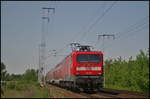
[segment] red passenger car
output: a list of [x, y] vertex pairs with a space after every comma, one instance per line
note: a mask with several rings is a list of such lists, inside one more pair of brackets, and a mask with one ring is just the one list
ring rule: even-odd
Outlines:
[[66, 87], [76, 89], [90, 90], [94, 90], [97, 89], [102, 88], [103, 84], [103, 53], [99, 51], [93, 51], [87, 50], [89, 51], [82, 50], [78, 50], [80, 51], [74, 51], [68, 56], [52, 70], [51, 71], [47, 73], [46, 78], [47, 82], [59, 85], [62, 87]]

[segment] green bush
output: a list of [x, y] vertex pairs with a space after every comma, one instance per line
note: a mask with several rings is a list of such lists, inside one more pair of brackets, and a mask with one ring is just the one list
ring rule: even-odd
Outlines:
[[132, 58], [129, 59], [129, 61], [125, 61], [121, 59], [121, 57], [117, 58], [119, 59], [111, 60], [106, 60], [105, 63], [105, 67], [106, 67], [105, 71], [106, 87], [109, 87], [119, 89], [125, 89], [129, 90], [142, 92], [146, 93], [149, 92], [149, 55], [145, 53], [141, 50], [140, 49], [140, 53], [137, 55], [135, 60], [132, 60]]
[[12, 89], [12, 90], [16, 88], [16, 84], [14, 83], [8, 83], [7, 85], [7, 89]]

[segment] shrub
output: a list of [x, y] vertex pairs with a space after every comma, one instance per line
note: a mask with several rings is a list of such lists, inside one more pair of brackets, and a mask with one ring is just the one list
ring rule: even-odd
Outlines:
[[129, 61], [122, 61], [121, 57], [113, 61], [107, 60], [106, 63], [105, 75], [106, 81], [106, 86], [109, 87], [111, 86], [113, 88], [126, 89], [134, 91], [144, 92], [145, 93], [149, 92], [149, 58], [148, 54], [146, 54], [141, 50], [140, 49], [140, 53], [137, 55], [135, 60], [132, 60], [130, 57]]
[[12, 89], [12, 90], [16, 88], [16, 84], [14, 83], [8, 83], [7, 85], [7, 89]]

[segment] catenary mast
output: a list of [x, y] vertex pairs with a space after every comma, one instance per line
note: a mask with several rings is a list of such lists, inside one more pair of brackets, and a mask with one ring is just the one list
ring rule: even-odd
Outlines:
[[42, 18], [42, 29], [41, 38], [41, 42], [39, 46], [39, 67], [38, 76], [38, 80], [41, 84], [41, 82], [45, 82], [45, 76], [44, 78], [45, 75], [44, 70], [45, 66], [45, 62], [46, 58], [45, 55], [46, 57], [46, 36], [48, 33], [48, 24], [50, 21], [50, 16], [49, 16], [51, 11], [53, 11], [54, 14], [55, 12], [55, 8], [45, 7], [43, 7], [42, 10], [42, 15], [43, 13]]

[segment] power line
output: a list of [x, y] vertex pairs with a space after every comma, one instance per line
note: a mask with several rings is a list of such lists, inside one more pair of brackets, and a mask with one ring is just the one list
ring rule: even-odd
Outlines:
[[[75, 40], [76, 39], [77, 39], [78, 34], [80, 37], [81, 32], [77, 32], [71, 39], [69, 42], [74, 42]], [[106, 5], [106, 2], [104, 2], [103, 6], [101, 6], [97, 9], [96, 13], [101, 9], [99, 8], [103, 9], [105, 9]], [[65, 43], [65, 46], [61, 49], [58, 51], [65, 50], [65, 48], [69, 46], [68, 42], [66, 45]], [[92, 18], [93, 18], [92, 16], [89, 22], [89, 24], [91, 20], [92, 22]], [[87, 26], [85, 26], [81, 29], [83, 29]], [[104, 12], [101, 14], [103, 15]], [[102, 10], [104, 11], [106, 10]]]
[[[132, 36], [136, 34], [134, 33], [136, 33], [148, 27], [148, 24], [145, 24], [145, 27], [144, 24], [142, 28], [142, 26], [138, 29], [135, 31], [130, 33], [130, 34], [126, 35], [126, 37], [124, 38], [128, 39], [127, 38]], [[132, 33], [133, 34], [131, 34], [131, 33]]]
[[[144, 26], [147, 22], [146, 20], [144, 23], [144, 21], [146, 17], [141, 20], [132, 25], [128, 26], [130, 27], [129, 31], [128, 29], [122, 32], [120, 32], [116, 33], [116, 35], [120, 33], [120, 36], [116, 36], [118, 37], [115, 39], [120, 39], [122, 36], [123, 38], [123, 35], [130, 35], [132, 33], [134, 33], [135, 30], [139, 30], [137, 29], [142, 30], [138, 28], [142, 27], [140, 26]], [[109, 46], [111, 46], [110, 43], [112, 43], [111, 41], [109, 44]], [[143, 21], [143, 19], [144, 19], [144, 20]], [[133, 27], [134, 27], [134, 28], [133, 29]], [[144, 28], [143, 27], [143, 29], [144, 29]], [[133, 31], [134, 32], [132, 32], [132, 31]], [[123, 34], [123, 33], [124, 33], [125, 34]], [[126, 37], [124, 37], [124, 38], [125, 38]], [[122, 40], [123, 39], [121, 39], [121, 40]], [[107, 44], [107, 46], [108, 46], [108, 45]]]
[[[137, 32], [141, 33], [139, 32], [146, 28], [148, 28], [148, 25], [145, 26], [144, 26], [133, 32], [130, 32], [133, 34], [130, 34], [123, 38], [124, 39], [126, 39], [127, 41], [128, 38], [133, 36], [137, 34]], [[113, 45], [110, 45], [110, 42], [108, 46], [108, 43], [106, 47], [108, 47], [109, 45], [109, 47]], [[121, 38], [121, 40], [122, 40], [122, 39]], [[139, 38], [139, 40], [140, 40], [140, 39]]]
[[[88, 31], [89, 33], [90, 29], [91, 29], [95, 26], [93, 25], [96, 25], [98, 21], [102, 19], [107, 12], [113, 7], [116, 2], [116, 1], [112, 3], [101, 15], [102, 16], [99, 16], [96, 20], [89, 28], [86, 32], [85, 31], [81, 37], [84, 38], [84, 37], [87, 33]], [[74, 38], [75, 38], [76, 39], [79, 34], [80, 32], [77, 33], [78, 35], [76, 36], [77, 35], [73, 36], [73, 39], [72, 37], [71, 41], [74, 41]], [[65, 47], [61, 49], [62, 50], [66, 49], [65, 48]], [[70, 45], [68, 44], [64, 45], [66, 46]], [[104, 6], [103, 6], [104, 8], [106, 7]]]
[[[124, 30], [128, 32], [119, 32], [115, 34], [119, 34], [120, 33], [120, 34], [126, 33], [126, 34], [130, 34], [123, 38], [127, 38], [132, 36], [131, 33], [133, 34], [133, 33], [136, 33], [137, 31], [140, 31], [143, 30], [146, 27], [144, 26], [148, 22], [145, 20], [147, 17], [144, 17], [142, 20], [139, 21], [132, 25], [130, 25], [130, 29]], [[96, 41], [95, 46], [97, 45], [99, 40]], [[120, 35], [120, 36], [117, 37], [116, 39], [120, 38], [120, 36], [123, 37], [123, 36]], [[111, 45], [109, 45], [109, 48]], [[143, 25], [144, 27], [142, 27]], [[109, 42], [112, 43], [112, 42]], [[108, 46], [108, 43], [107, 46]], [[133, 28], [133, 27], [135, 27]], [[144, 19], [144, 20], [143, 19]], [[136, 30], [136, 31], [135, 31]], [[103, 45], [102, 45], [103, 46]]]
[[[102, 13], [104, 13], [105, 10], [105, 7], [106, 7], [106, 2], [104, 2], [104, 4], [97, 9], [96, 14], [100, 11], [100, 9], [104, 9]], [[74, 41], [74, 39], [77, 39], [77, 36], [80, 36], [81, 32], [80, 30], [78, 33], [77, 32], [75, 36], [73, 36], [73, 38], [71, 40]], [[87, 23], [90, 24], [91, 21], [94, 19], [95, 19], [95, 16], [94, 17], [93, 16], [90, 18], [90, 21]], [[88, 25], [85, 25], [84, 27], [82, 27], [82, 30], [86, 28], [86, 26], [88, 26]], [[74, 37], [76, 37], [76, 38], [74, 38]], [[92, 14], [93, 15], [93, 14]], [[95, 15], [95, 14], [94, 14]]]
[[109, 12], [111, 10], [109, 9], [113, 9], [111, 8], [115, 5], [116, 1], [114, 1], [104, 12], [103, 14], [102, 12], [102, 15], [98, 17], [94, 23], [89, 27], [87, 31], [85, 31], [81, 37], [82, 41], [83, 39], [90, 30], [92, 30], [93, 27], [105, 16], [105, 14]]
[[[144, 19], [148, 18], [148, 16], [146, 16], [139, 21], [135, 23], [136, 23], [129, 26], [128, 28], [130, 29], [127, 29], [124, 32], [118, 32], [118, 33], [116, 33], [115, 35], [120, 35], [120, 36], [117, 37], [117, 39], [120, 38], [121, 35], [126, 32], [127, 33], [135, 29], [133, 27], [137, 27], [138, 25], [143, 25], [143, 24], [141, 24], [142, 22], [146, 21], [147, 22], [147, 20]], [[97, 41], [95, 42], [94, 46], [96, 46], [99, 42], [98, 38]], [[111, 41], [110, 43], [112, 43]], [[144, 23], [144, 24], [146, 24]]]
[[147, 24], [147, 19], [146, 21], [147, 16], [143, 18], [139, 21], [134, 24], [129, 26], [127, 29], [122, 32], [119, 32], [115, 34], [118, 35], [119, 33], [120, 36], [118, 36], [118, 39], [121, 35], [124, 35], [123, 33], [127, 33], [134, 30], [135, 29], [136, 29], [141, 26], [145, 24], [146, 22]]
[[[132, 31], [134, 31], [145, 25], [146, 23], [142, 24], [141, 24], [128, 32], [127, 32], [128, 34], [125, 34], [124, 35], [128, 35], [129, 34], [132, 33]], [[120, 35], [120, 38], [124, 36], [122, 35], [121, 37]]]

